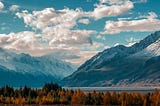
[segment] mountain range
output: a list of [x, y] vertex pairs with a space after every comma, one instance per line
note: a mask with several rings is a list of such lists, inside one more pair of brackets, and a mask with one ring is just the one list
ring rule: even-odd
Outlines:
[[124, 46], [120, 45], [107, 49], [102, 52], [100, 52], [87, 61], [83, 64], [72, 74], [61, 81], [61, 84], [65, 86], [95, 86], [159, 86], [160, 84], [160, 31], [158, 31], [148, 36], [139, 42], [129, 47]]
[[34, 87], [40, 87], [46, 82], [57, 82], [64, 78], [65, 77], [71, 74], [74, 70], [70, 64], [57, 59], [55, 57], [47, 55], [46, 56], [36, 57], [31, 56], [23, 53], [19, 54], [0, 48], [0, 86], [8, 84], [9, 85], [11, 85], [15, 87], [18, 87], [26, 85]]
[[160, 31], [158, 31], [148, 36], [139, 42], [129, 47], [124, 46], [120, 45], [110, 48], [98, 53], [90, 59], [83, 64], [75, 71], [71, 64], [67, 63], [56, 58], [51, 55], [47, 55], [39, 57], [30, 56], [29, 54], [23, 54], [25, 53], [18, 54], [14, 52], [0, 48], [0, 86], [5, 85], [10, 85], [16, 87], [27, 85], [33, 87], [38, 87], [42, 86], [46, 82], [57, 82], [64, 86], [95, 86], [160, 86]]

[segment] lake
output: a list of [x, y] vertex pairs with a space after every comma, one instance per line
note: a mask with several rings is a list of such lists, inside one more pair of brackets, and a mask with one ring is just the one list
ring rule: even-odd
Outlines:
[[92, 91], [101, 92], [106, 92], [107, 91], [112, 92], [116, 91], [117, 92], [125, 92], [123, 91], [131, 92], [135, 92], [146, 93], [150, 92], [150, 93], [154, 91], [155, 88], [157, 88], [160, 92], [160, 87], [63, 87], [63, 88], [67, 90], [67, 89], [70, 90], [75, 90], [80, 89], [85, 92], [94, 92]]

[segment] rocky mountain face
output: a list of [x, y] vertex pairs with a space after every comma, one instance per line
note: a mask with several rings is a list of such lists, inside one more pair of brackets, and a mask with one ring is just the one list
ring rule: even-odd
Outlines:
[[71, 74], [74, 70], [69, 63], [64, 62], [55, 58], [51, 56], [33, 57], [27, 54], [17, 54], [10, 51], [5, 50], [1, 48], [0, 49], [0, 86], [8, 84], [10, 85], [20, 87], [18, 86], [28, 85], [34, 87], [34, 86], [37, 87], [41, 86], [46, 82], [57, 82], [67, 76]]
[[91, 58], [78, 68], [78, 70], [71, 75], [65, 78], [61, 81], [61, 84], [65, 86], [155, 86], [160, 85], [160, 32], [158, 31], [154, 33], [145, 38], [138, 43], [137, 43], [130, 47], [126, 47], [122, 45], [121, 45], [107, 49], [102, 52], [99, 53]]

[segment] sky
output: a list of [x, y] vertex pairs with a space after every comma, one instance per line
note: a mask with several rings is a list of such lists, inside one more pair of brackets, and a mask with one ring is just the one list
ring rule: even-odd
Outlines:
[[139, 41], [150, 34], [156, 31], [160, 30], [160, 0], [0, 0], [0, 47], [9, 50], [14, 51], [18, 53], [26, 53], [35, 56], [52, 55], [64, 61], [69, 62], [76, 65], [80, 65], [88, 59], [97, 53], [114, 46], [121, 45], [130, 46]]

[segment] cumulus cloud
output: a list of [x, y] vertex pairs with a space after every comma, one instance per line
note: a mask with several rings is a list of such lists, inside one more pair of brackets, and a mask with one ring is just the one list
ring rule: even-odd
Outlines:
[[4, 7], [4, 5], [1, 1], [0, 3], [0, 11], [2, 11]]
[[15, 11], [21, 7], [17, 5], [13, 5], [11, 6], [10, 6], [9, 10], [11, 11]]
[[[117, 16], [125, 13], [132, 9], [134, 7], [133, 2], [132, 2], [128, 0], [123, 0], [125, 1], [121, 0], [123, 1], [117, 0], [112, 0], [114, 1], [108, 0], [101, 0], [101, 3], [96, 5], [96, 8], [95, 6], [94, 11], [89, 13], [89, 15], [97, 20], [102, 18], [107, 17]], [[107, 5], [103, 3], [108, 3], [111, 5]]]
[[86, 24], [86, 25], [90, 23], [89, 19], [81, 19], [77, 22], [84, 24]]
[[37, 34], [33, 32], [29, 31], [22, 31], [24, 32], [14, 33], [4, 34], [0, 34], [0, 47], [2, 47], [6, 49], [12, 50], [20, 53], [22, 52], [24, 53], [28, 53], [35, 56], [39, 56], [47, 54], [51, 52], [54, 52], [59, 50], [59, 51], [70, 50], [71, 48], [72, 47], [68, 48], [60, 48], [56, 46], [51, 46], [47, 43], [49, 42], [45, 42], [44, 39], [41, 38], [41, 34]]
[[46, 27], [52, 27], [67, 28], [69, 29], [75, 26], [76, 24], [76, 20], [81, 17], [83, 16], [83, 11], [82, 13], [80, 9], [72, 10], [68, 9], [68, 8], [61, 10], [56, 10], [53, 8], [47, 8], [41, 11], [34, 11], [31, 13], [30, 13], [27, 11], [26, 10], [21, 13], [17, 13], [16, 15], [20, 18], [23, 18], [25, 23], [29, 26], [30, 26], [37, 29], [41, 29], [41, 30]]
[[34, 50], [38, 45], [38, 40], [36, 38], [36, 34], [32, 32], [26, 31], [23, 32], [15, 33], [4, 34], [0, 34], [0, 46], [6, 49], [10, 49], [19, 50], [29, 49]]
[[23, 18], [24, 19], [24, 23], [35, 30], [41, 30], [42, 34], [42, 38], [48, 40], [50, 46], [51, 45], [58, 45], [62, 47], [79, 45], [80, 44], [87, 44], [91, 43], [90, 35], [97, 32], [90, 30], [73, 30], [72, 28], [77, 25], [77, 20], [82, 17], [83, 17], [83, 13], [80, 9], [72, 10], [66, 8], [62, 10], [56, 10], [52, 8], [47, 8], [41, 11], [34, 11], [31, 13], [27, 12], [29, 11], [24, 11], [16, 14], [19, 18]]
[[153, 31], [160, 30], [160, 21], [157, 17], [157, 16], [154, 12], [150, 12], [148, 16], [142, 16], [145, 18], [133, 20], [127, 20], [111, 21], [106, 21], [106, 24], [104, 30], [105, 28], [105, 32], [102, 33], [105, 34], [114, 34], [122, 32], [142, 32]]

